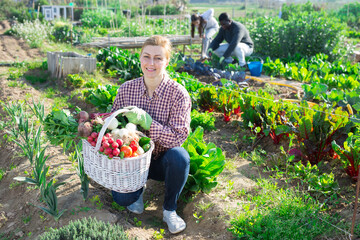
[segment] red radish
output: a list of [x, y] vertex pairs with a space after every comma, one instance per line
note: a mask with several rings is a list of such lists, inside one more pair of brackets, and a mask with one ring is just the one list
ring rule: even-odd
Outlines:
[[108, 141], [111, 145], [114, 141], [112, 138], [109, 138]]
[[120, 153], [120, 149], [119, 148], [115, 148], [112, 153], [114, 156], [118, 156]]
[[110, 159], [114, 157], [113, 154], [109, 154], [108, 156]]
[[110, 154], [108, 155], [112, 154], [112, 151], [114, 151], [110, 148], [106, 148], [105, 150], [107, 154]]
[[94, 132], [92, 132], [91, 135], [91, 137], [95, 138], [94, 139], [98, 137], [98, 133]]
[[109, 138], [112, 137], [110, 133], [106, 133], [105, 136], [105, 137]]
[[94, 147], [96, 146], [96, 142], [94, 141], [93, 140], [90, 144]]
[[102, 139], [102, 142], [107, 141], [109, 139], [104, 136]]
[[113, 150], [114, 149], [119, 147], [119, 144], [117, 142], [113, 142], [112, 145]]
[[87, 139], [90, 144], [93, 140], [94, 139], [90, 136], [89, 135]]
[[123, 141], [121, 139], [117, 139], [116, 141], [118, 144], [120, 148], [123, 144]]
[[102, 146], [105, 148], [109, 148], [110, 146], [110, 144], [106, 141], [102, 143]]
[[104, 147], [101, 146], [99, 149], [100, 152], [104, 152]]

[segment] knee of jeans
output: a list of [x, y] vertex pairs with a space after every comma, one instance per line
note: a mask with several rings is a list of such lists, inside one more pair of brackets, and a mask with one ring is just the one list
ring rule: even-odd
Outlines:
[[127, 193], [122, 193], [114, 191], [110, 191], [112, 192], [113, 200], [118, 204], [121, 206], [128, 206], [137, 201], [138, 197], [139, 198], [142, 191], [142, 189], [139, 190], [135, 192]]
[[167, 160], [168, 160], [170, 165], [184, 168], [190, 165], [190, 157], [188, 153], [184, 148], [180, 147], [174, 147], [176, 148], [169, 149], [167, 153]]

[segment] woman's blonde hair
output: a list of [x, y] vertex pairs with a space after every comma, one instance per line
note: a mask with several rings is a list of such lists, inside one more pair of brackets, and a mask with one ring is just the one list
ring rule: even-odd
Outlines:
[[171, 43], [169, 39], [165, 37], [157, 35], [150, 37], [144, 42], [144, 43], [141, 50], [141, 55], [142, 53], [144, 48], [149, 45], [152, 46], [159, 46], [164, 48], [165, 50], [165, 56], [169, 61], [171, 54], [172, 48]]

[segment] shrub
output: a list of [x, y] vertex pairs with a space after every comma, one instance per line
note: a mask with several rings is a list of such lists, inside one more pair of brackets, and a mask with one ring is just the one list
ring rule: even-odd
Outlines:
[[325, 12], [306, 12], [299, 14], [293, 14], [289, 16], [289, 20], [283, 20], [276, 17], [275, 18], [263, 17], [258, 18], [254, 21], [249, 21], [248, 28], [254, 43], [257, 54], [264, 56], [270, 56], [273, 58], [285, 58], [298, 54], [299, 56], [308, 57], [314, 56], [319, 53], [323, 53], [328, 55], [333, 59], [338, 56], [344, 54], [342, 50], [341, 37], [344, 25], [339, 23], [336, 19], [328, 17]]
[[118, 13], [116, 16], [114, 12], [108, 10], [100, 9], [95, 11], [92, 10], [88, 11], [84, 11], [82, 15], [81, 16], [81, 21], [83, 25], [83, 26], [93, 28], [93, 27], [97, 27], [110, 28], [115, 20], [116, 21], [119, 27], [125, 19], [125, 17], [121, 14], [123, 13]]
[[314, 6], [311, 2], [307, 2], [306, 4], [294, 4], [292, 3], [288, 5], [283, 3], [281, 11], [282, 12], [281, 17], [284, 20], [289, 20], [290, 16], [294, 14], [299, 15], [297, 14], [302, 14], [305, 12], [309, 13], [315, 11], [315, 7]]
[[124, 231], [122, 227], [118, 225], [111, 225], [110, 223], [106, 223], [102, 221], [99, 221], [94, 218], [84, 218], [80, 220], [72, 221], [67, 225], [57, 229], [50, 228], [50, 231], [43, 234], [37, 239], [42, 240], [58, 240], [63, 239], [72, 240], [79, 239], [77, 240], [84, 239], [105, 239], [109, 240], [130, 239]]
[[166, 5], [165, 8], [165, 14], [164, 11], [164, 5], [156, 5], [154, 6], [153, 6], [146, 8], [146, 15], [165, 15], [163, 14], [170, 15], [175, 15], [180, 13], [180, 11], [174, 6], [170, 5]]
[[53, 30], [53, 28], [50, 24], [46, 23], [42, 23], [37, 18], [34, 22], [26, 20], [25, 19], [24, 23], [19, 23], [14, 25], [12, 29], [15, 35], [23, 39], [33, 48], [39, 47], [43, 42], [44, 40], [49, 38]]
[[[39, 13], [39, 14], [32, 9], [30, 9], [26, 6], [27, 2], [28, 1], [21, 1], [5, 0], [1, 0], [0, 3], [0, 20], [10, 19], [14, 18], [18, 20], [16, 21], [23, 22], [26, 20], [33, 20], [37, 18], [39, 18], [42, 22], [43, 18], [43, 17], [42, 13]], [[47, 1], [45, 0], [38, 0], [40, 1], [35, 1], [35, 9], [37, 9], [39, 4], [40, 5], [48, 5]]]
[[342, 22], [346, 22], [348, 26], [355, 29], [356, 30], [360, 30], [359, 25], [360, 27], [360, 3], [358, 2], [355, 2], [344, 5], [336, 14], [336, 18], [337, 16]]
[[53, 35], [56, 41], [60, 42], [69, 43], [80, 43], [81, 37], [83, 34], [83, 32], [78, 28], [73, 28], [72, 24], [68, 22], [61, 21], [57, 21], [54, 25], [54, 28]]

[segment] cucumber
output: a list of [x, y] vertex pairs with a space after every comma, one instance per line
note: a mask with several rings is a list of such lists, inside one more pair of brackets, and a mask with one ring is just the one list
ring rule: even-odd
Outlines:
[[151, 139], [147, 137], [142, 137], [139, 141], [139, 144], [142, 148], [145, 144], [149, 144]]

